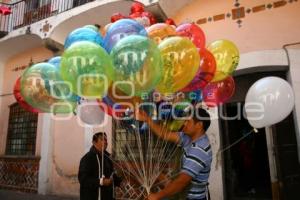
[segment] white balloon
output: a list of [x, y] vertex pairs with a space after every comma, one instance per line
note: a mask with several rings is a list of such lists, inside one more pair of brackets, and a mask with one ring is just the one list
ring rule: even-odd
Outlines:
[[103, 112], [99, 106], [99, 103], [95, 100], [87, 100], [83, 102], [78, 106], [78, 111], [77, 115], [80, 119], [80, 120], [86, 124], [91, 125], [100, 125], [104, 123], [106, 117], [104, 111]]
[[281, 121], [289, 115], [293, 109], [294, 105], [294, 94], [293, 90], [288, 82], [280, 78], [276, 77], [267, 77], [259, 80], [254, 83], [250, 88], [247, 93], [245, 103], [245, 110], [249, 123], [255, 128], [260, 128], [272, 125]]
[[149, 27], [151, 25], [150, 20], [148, 17], [142, 16], [143, 17], [138, 17], [133, 19], [135, 20], [140, 24], [145, 27]]

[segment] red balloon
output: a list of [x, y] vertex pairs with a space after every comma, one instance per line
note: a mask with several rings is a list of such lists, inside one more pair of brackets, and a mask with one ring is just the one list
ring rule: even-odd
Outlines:
[[200, 56], [200, 65], [198, 69], [197, 73], [192, 81], [183, 89], [181, 90], [184, 92], [189, 92], [194, 91], [199, 89], [203, 89], [213, 78], [216, 70], [216, 62], [214, 57], [212, 53], [211, 53], [206, 49], [201, 50], [201, 48], [199, 52]]
[[14, 91], [13, 89], [14, 96], [17, 102], [18, 102], [21, 107], [30, 112], [36, 113], [40, 113], [41, 111], [35, 108], [34, 108], [26, 102], [21, 94], [21, 77], [19, 77], [16, 82], [14, 86]]
[[136, 12], [131, 14], [128, 16], [132, 19], [134, 19], [142, 17], [142, 13], [138, 12]]
[[187, 37], [194, 43], [196, 47], [201, 49], [205, 48], [206, 39], [204, 33], [200, 27], [192, 23], [184, 23], [186, 24], [179, 25], [176, 29], [177, 34], [181, 36]]
[[111, 23], [113, 23], [121, 19], [124, 19], [126, 17], [124, 16], [120, 13], [116, 13], [112, 15], [111, 18]]
[[144, 5], [142, 3], [136, 2], [132, 4], [131, 9], [131, 14], [139, 12], [140, 13], [144, 12]]
[[142, 13], [143, 18], [144, 17], [148, 17], [150, 21], [151, 26], [152, 25], [156, 23], [157, 23], [157, 21], [153, 14], [150, 12], [145, 11], [145, 12]]
[[214, 82], [210, 83], [204, 88], [203, 93], [203, 99], [207, 106], [212, 107], [216, 106], [220, 104], [225, 103], [233, 96], [235, 89], [235, 84], [234, 79], [230, 76], [224, 80], [218, 82]]
[[176, 26], [175, 21], [173, 19], [169, 18], [165, 20], [165, 23], [169, 25], [173, 25]]

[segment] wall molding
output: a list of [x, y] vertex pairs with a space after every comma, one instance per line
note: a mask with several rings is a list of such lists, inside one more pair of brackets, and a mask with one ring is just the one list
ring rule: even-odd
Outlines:
[[241, 28], [242, 27], [243, 19], [247, 17], [247, 15], [254, 14], [265, 11], [271, 10], [296, 3], [300, 1], [296, 0], [287, 0], [273, 1], [269, 3], [258, 5], [256, 5], [252, 7], [245, 7], [238, 1], [240, 0], [236, 0], [234, 4], [234, 8], [229, 12], [226, 12], [218, 14], [211, 16], [204, 17], [197, 20], [196, 21], [197, 24], [200, 25], [208, 23], [216, 22], [222, 20], [226, 20], [228, 19], [233, 20], [237, 23], [239, 28]]

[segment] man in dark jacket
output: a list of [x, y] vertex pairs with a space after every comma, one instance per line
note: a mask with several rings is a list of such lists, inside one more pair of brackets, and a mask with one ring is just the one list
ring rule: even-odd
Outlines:
[[80, 200], [114, 200], [114, 186], [119, 186], [121, 181], [114, 172], [113, 164], [110, 158], [110, 154], [106, 151], [107, 145], [107, 138], [105, 132], [99, 132], [93, 135], [93, 145], [88, 153], [83, 156], [80, 162], [78, 177], [80, 184]]

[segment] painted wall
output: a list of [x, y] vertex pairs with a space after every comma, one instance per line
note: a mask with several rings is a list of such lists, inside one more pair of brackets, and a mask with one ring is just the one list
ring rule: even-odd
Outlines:
[[84, 144], [85, 132], [84, 127], [79, 126], [77, 122], [77, 117], [73, 116], [70, 120], [58, 120], [56, 119], [52, 120], [53, 126], [53, 148], [52, 163], [53, 161], [51, 179], [52, 177], [52, 187], [51, 191], [54, 193], [64, 195], [79, 195], [79, 186], [77, 176], [80, 158], [84, 155]]

